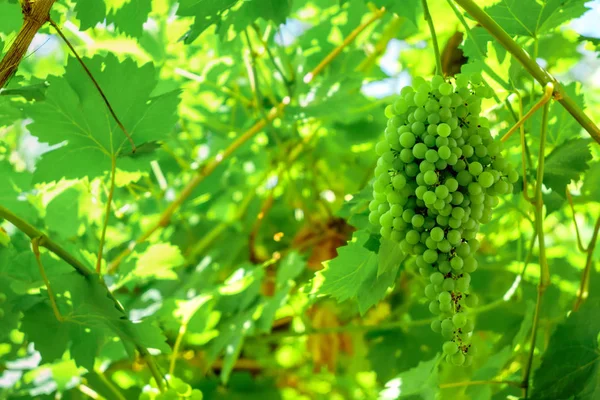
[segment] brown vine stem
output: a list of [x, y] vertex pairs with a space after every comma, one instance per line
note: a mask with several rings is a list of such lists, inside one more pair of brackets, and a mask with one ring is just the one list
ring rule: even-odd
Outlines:
[[550, 283], [550, 274], [546, 255], [545, 244], [545, 237], [543, 228], [544, 216], [542, 191], [544, 171], [545, 149], [547, 131], [549, 104], [551, 103], [546, 102], [543, 109], [542, 123], [540, 139], [540, 146], [538, 158], [538, 166], [537, 170], [534, 203], [536, 230], [538, 238], [540, 273], [535, 310], [534, 314], [528, 360], [524, 370], [523, 384], [524, 394], [526, 399], [528, 394], [530, 374], [531, 374], [536, 344], [537, 334], [541, 310], [542, 299], [546, 289]]
[[[291, 97], [286, 97], [282, 102], [272, 109], [267, 115], [267, 120], [263, 119], [257, 122], [247, 131], [240, 136], [223, 151], [209, 161], [204, 167], [199, 169], [192, 179], [184, 188], [177, 198], [163, 211], [158, 222], [152, 226], [147, 230], [128, 247], [119, 254], [110, 264], [108, 268], [108, 273], [112, 273], [116, 272], [119, 266], [133, 251], [136, 245], [143, 243], [159, 229], [169, 224], [172, 217], [179, 208], [189, 197], [197, 186], [201, 183], [225, 160], [229, 157], [240, 147], [246, 142], [252, 138], [282, 113], [286, 107], [291, 101]], [[382, 8], [375, 11], [371, 18], [361, 24], [351, 32], [351, 33], [341, 44], [325, 57], [325, 59], [311, 72], [305, 76], [305, 83], [310, 75], [309, 83], [318, 75], [348, 46], [354, 41], [359, 34], [384, 15], [385, 9]]]
[[59, 322], [64, 322], [64, 317], [60, 313], [59, 309], [57, 305], [55, 296], [52, 289], [51, 285], [42, 262], [39, 248], [40, 244], [44, 242], [44, 236], [38, 237], [31, 240], [32, 250], [34, 254], [39, 270], [41, 276], [43, 280], [47, 290], [50, 303], [54, 314], [56, 318]]
[[106, 205], [105, 216], [103, 223], [99, 247], [97, 258], [96, 267], [96, 273], [101, 274], [101, 269], [102, 261], [107, 229], [108, 227], [115, 187], [116, 171], [116, 157], [113, 156], [111, 160], [110, 180], [110, 184], [107, 201]]
[[38, 0], [36, 1], [26, 0], [21, 2], [24, 21], [22, 26], [14, 41], [6, 54], [0, 62], [0, 88], [4, 87], [8, 81], [16, 72], [20, 63], [24, 57], [34, 37], [38, 31], [49, 19], [49, 12], [56, 0]]
[[57, 32], [61, 38], [66, 44], [86, 73], [96, 88], [113, 118], [119, 127], [124, 133], [132, 148], [132, 152], [135, 153], [137, 149], [135, 144], [132, 138], [125, 127], [117, 116], [108, 99], [93, 75], [77, 52], [74, 47], [71, 43], [66, 37], [63, 33], [59, 26], [48, 16], [48, 20], [52, 26]]
[[590, 135], [596, 142], [600, 143], [600, 130], [598, 127], [573, 100], [555, 78], [532, 59], [528, 53], [492, 18], [472, 0], [453, 0], [460, 6], [495, 38], [516, 60], [520, 62], [523, 66], [540, 84], [544, 86], [548, 83], [552, 82], [555, 86], [553, 96], [578, 122]]

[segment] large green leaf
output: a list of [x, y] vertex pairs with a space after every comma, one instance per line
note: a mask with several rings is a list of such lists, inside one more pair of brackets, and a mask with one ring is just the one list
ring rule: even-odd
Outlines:
[[[117, 125], [92, 82], [75, 59], [70, 59], [64, 77], [49, 77], [50, 87], [45, 101], [37, 102], [30, 106], [29, 113], [35, 121], [29, 125], [30, 131], [42, 141], [60, 147], [43, 155], [37, 166], [34, 178], [37, 182], [57, 180], [64, 178], [98, 177], [111, 168], [111, 159], [132, 150], [124, 133]], [[176, 91], [160, 96], [152, 96], [157, 84], [156, 71], [150, 63], [140, 67], [131, 58], [120, 62], [113, 54], [105, 57], [98, 56], [84, 60], [107, 97], [117, 115], [136, 144], [140, 145], [147, 142], [163, 139], [175, 124], [178, 98]], [[121, 158], [118, 163], [121, 168], [140, 169], [133, 158]]]
[[597, 317], [597, 311], [600, 306], [600, 300], [590, 300], [578, 311], [570, 315], [566, 322], [560, 324], [550, 339], [548, 349], [542, 358], [542, 362], [534, 375], [532, 399], [563, 399], [572, 398], [593, 400], [600, 396], [600, 382], [598, 378], [600, 371], [600, 352], [598, 339], [600, 331], [600, 321]]
[[544, 184], [549, 187], [559, 195], [565, 197], [566, 186], [572, 181], [579, 181], [583, 172], [585, 172], [589, 167], [587, 163], [592, 158], [589, 147], [590, 139], [575, 139], [564, 143], [556, 148], [546, 157], [544, 173]]
[[582, 15], [586, 11], [585, 0], [545, 0], [538, 2], [535, 0], [501, 0], [496, 4], [484, 10], [511, 35], [516, 35], [534, 37], [554, 29], [567, 21]]

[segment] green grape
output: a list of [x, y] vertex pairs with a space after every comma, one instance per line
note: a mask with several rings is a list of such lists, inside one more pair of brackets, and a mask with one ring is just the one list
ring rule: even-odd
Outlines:
[[463, 313], [457, 313], [452, 317], [452, 321], [453, 325], [457, 328], [461, 328], [465, 326], [467, 319], [465, 314]]
[[452, 299], [452, 297], [450, 293], [446, 291], [442, 291], [438, 296], [438, 299], [440, 303], [450, 303]]
[[431, 149], [426, 152], [425, 157], [426, 160], [431, 163], [434, 163], [439, 160], [440, 156], [439, 158], [438, 151], [436, 150]]
[[443, 184], [436, 187], [435, 192], [436, 196], [440, 199], [445, 199], [449, 194], [449, 189]]
[[406, 183], [406, 179], [404, 175], [398, 174], [392, 178], [392, 184], [394, 188], [395, 189], [400, 190], [405, 187]]
[[451, 341], [446, 341], [443, 345], [443, 350], [445, 354], [450, 355], [456, 354], [459, 351], [458, 346], [455, 342]]
[[452, 364], [456, 365], [457, 366], [461, 366], [464, 364], [465, 360], [465, 355], [460, 352], [453, 354], [450, 359], [451, 359]]
[[439, 227], [435, 227], [431, 230], [430, 235], [430, 236], [435, 242], [439, 242], [444, 239], [444, 230]]
[[416, 228], [422, 227], [424, 223], [424, 219], [423, 215], [417, 214], [413, 216], [411, 220], [412, 225]]
[[442, 137], [446, 137], [450, 136], [451, 130], [450, 126], [449, 125], [445, 123], [440, 123], [442, 124], [438, 124], [437, 129], [437, 134]]
[[203, 400], [203, 393], [198, 389], [193, 389], [189, 397], [189, 400]]
[[479, 175], [478, 180], [479, 184], [484, 188], [488, 188], [492, 186], [494, 183], [494, 179], [493, 175], [489, 172], [486, 171], [481, 173], [481, 175]]
[[451, 278], [446, 278], [443, 283], [442, 285], [442, 289], [449, 292], [454, 290], [455, 286], [455, 281]]
[[444, 276], [439, 272], [435, 272], [430, 275], [430, 280], [432, 284], [436, 285], [440, 285], [442, 284], [444, 280]]
[[[437, 251], [431, 249], [427, 249], [424, 253], [423, 256], [424, 260], [429, 263], [432, 264], [438, 259], [438, 255]], [[438, 283], [441, 284], [441, 283], [442, 282]]]
[[427, 185], [434, 185], [438, 180], [437, 174], [433, 171], [430, 170], [430, 171], [425, 172], [424, 176], [424, 180]]
[[440, 314], [440, 308], [439, 303], [436, 299], [435, 301], [431, 301], [429, 305], [429, 310], [432, 314], [436, 315]]
[[479, 301], [478, 298], [479, 297], [475, 294], [471, 293], [472, 294], [468, 294], [465, 299], [465, 305], [470, 308], [473, 308], [477, 306]]
[[441, 333], [441, 321], [437, 319], [433, 321], [432, 321], [431, 325], [430, 325], [433, 332], [437, 333]]
[[468, 290], [469, 286], [469, 282], [465, 279], [462, 277], [458, 279], [457, 279], [455, 284], [456, 290], [458, 290], [460, 292], [465, 292]]
[[414, 146], [412, 151], [415, 158], [420, 159], [424, 159], [428, 148], [424, 143], [416, 143]]

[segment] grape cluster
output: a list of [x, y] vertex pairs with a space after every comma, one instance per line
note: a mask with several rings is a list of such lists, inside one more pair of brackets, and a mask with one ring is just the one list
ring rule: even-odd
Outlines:
[[431, 324], [433, 330], [440, 333], [446, 341], [442, 347], [448, 361], [455, 365], [470, 365], [475, 350], [470, 341], [474, 325], [465, 312], [467, 308], [477, 306], [477, 296], [469, 291], [471, 275], [479, 266], [473, 255], [480, 245], [476, 237], [480, 224], [491, 221], [492, 211], [499, 201], [497, 196], [512, 192], [514, 183], [518, 180], [518, 174], [501, 154], [501, 143], [493, 141], [487, 119], [480, 117], [482, 98], [492, 97], [491, 88], [483, 83], [480, 74], [469, 76], [462, 74], [455, 77], [455, 84], [435, 75], [430, 82], [418, 77], [413, 80], [413, 86], [403, 88], [400, 97], [385, 110], [389, 119], [385, 133], [385, 139], [375, 145], [378, 156], [369, 219], [372, 224], [379, 226], [382, 237], [397, 242], [405, 253], [415, 255], [420, 274], [430, 281], [425, 288], [425, 295], [430, 302], [429, 310], [440, 317]]
[[161, 393], [155, 388], [151, 388], [150, 390], [146, 390], [140, 393], [139, 400], [184, 400], [182, 399], [191, 400], [203, 400], [203, 393], [198, 389], [192, 389], [191, 386], [180, 379], [172, 376], [169, 380], [169, 387], [165, 391]]

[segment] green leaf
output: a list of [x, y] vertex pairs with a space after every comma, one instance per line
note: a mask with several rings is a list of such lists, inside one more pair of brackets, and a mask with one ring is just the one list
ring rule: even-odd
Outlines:
[[501, 0], [501, 1], [485, 10], [508, 34], [513, 35], [536, 37], [541, 34], [555, 29], [562, 24], [567, 21], [582, 15], [586, 10], [584, 0], [545, 0], [540, 3], [535, 0]]
[[76, 12], [76, 16], [80, 21], [80, 29], [85, 30], [93, 27], [97, 24], [102, 21], [106, 18], [106, 5], [104, 0], [89, 0], [84, 2], [78, 2], [75, 4], [74, 11]]
[[71, 187], [61, 193], [50, 202], [46, 209], [46, 216], [45, 220], [48, 227], [53, 231], [66, 238], [70, 238], [76, 236], [79, 227], [81, 223], [79, 216], [78, 204], [80, 193], [78, 189]]
[[399, 244], [389, 239], [381, 238], [381, 244], [379, 248], [378, 259], [378, 263], [377, 278], [386, 272], [395, 268], [397, 269], [401, 262], [404, 260], [405, 256], [400, 247]]
[[31, 174], [15, 171], [11, 164], [4, 160], [0, 160], [0, 204], [7, 208], [13, 212], [24, 217], [29, 217], [34, 215], [34, 210], [23, 194], [31, 188]]
[[0, 0], [0, 32], [6, 34], [10, 34], [20, 29], [23, 23], [23, 18], [21, 10], [20, 4], [15, 2], [9, 2], [6, 0]]
[[413, 396], [417, 396], [424, 399], [434, 399], [438, 388], [438, 373], [437, 369], [439, 357], [437, 356], [428, 361], [423, 361], [413, 368], [400, 374], [386, 384], [386, 388], [380, 393], [380, 399], [384, 400], [388, 400], [403, 398]]
[[583, 184], [581, 188], [581, 193], [585, 196], [588, 201], [600, 202], [600, 162], [596, 161], [590, 164], [590, 168], [586, 173], [583, 179]]
[[370, 274], [376, 274], [377, 270], [377, 255], [363, 247], [369, 238], [369, 234], [365, 231], [358, 231], [354, 233], [353, 238], [347, 245], [338, 249], [338, 257], [328, 262], [326, 268], [319, 273], [325, 281], [319, 289], [319, 293], [328, 295], [335, 298], [339, 301], [343, 301], [355, 297], [364, 282]]
[[240, 0], [180, 0], [177, 14], [180, 16], [194, 16], [194, 23], [185, 38], [186, 43], [191, 43], [203, 32], [211, 26], [219, 22], [223, 13], [238, 4]]
[[544, 173], [544, 184], [562, 197], [566, 197], [565, 191], [568, 184], [572, 181], [579, 181], [582, 173], [588, 169], [588, 162], [592, 157], [589, 147], [590, 139], [575, 139], [564, 143], [556, 148], [546, 157]]
[[423, 13], [422, 4], [421, 0], [404, 0], [400, 2], [395, 0], [374, 0], [373, 3], [378, 7], [385, 7], [389, 10], [400, 16], [405, 17], [415, 25], [415, 26], [419, 26], [419, 22], [423, 21], [422, 14]]
[[600, 387], [598, 377], [600, 373], [600, 353], [598, 339], [600, 331], [600, 321], [597, 317], [597, 311], [600, 306], [600, 299], [589, 299], [580, 310], [571, 314], [566, 321], [557, 327], [549, 342], [548, 349], [542, 358], [542, 362], [534, 375], [532, 399], [536, 400], [547, 399], [563, 399], [570, 398], [585, 399], [594, 399], [600, 397]]
[[152, 8], [152, 0], [130, 0], [121, 7], [111, 11], [107, 17], [107, 22], [112, 23], [116, 26], [118, 30], [126, 34], [126, 35], [138, 38], [142, 36], [144, 23], [148, 20], [148, 16]]
[[[42, 141], [53, 145], [64, 144], [58, 148], [43, 155], [37, 166], [34, 178], [36, 182], [100, 176], [111, 168], [111, 159], [132, 149], [124, 133], [117, 125], [92, 82], [75, 59], [70, 59], [63, 78], [53, 77], [48, 78], [50, 84], [45, 101], [35, 103], [29, 107], [29, 113], [35, 121], [29, 125], [30, 131]], [[105, 57], [98, 56], [84, 61], [105, 93], [117, 115], [135, 142], [139, 144], [164, 138], [175, 124], [178, 99], [175, 92], [168, 96], [152, 97], [152, 93], [157, 84], [157, 74], [151, 63], [140, 67], [130, 58], [120, 62], [113, 54]], [[120, 168], [139, 170], [134, 159], [120, 158], [117, 163]]]
[[157, 349], [163, 354], [171, 354], [171, 348], [167, 343], [167, 339], [158, 326], [153, 322], [147, 319], [141, 322], [130, 324], [131, 331], [136, 339], [136, 342], [149, 349]]
[[57, 320], [50, 306], [45, 303], [39, 303], [28, 309], [25, 313], [20, 330], [27, 335], [28, 340], [34, 343], [34, 347], [41, 355], [42, 362], [51, 362], [62, 357], [68, 346], [70, 339], [69, 332], [72, 324], [65, 322], [61, 322]]
[[111, 5], [110, 11], [107, 7], [104, 0], [89, 0], [84, 2], [77, 2], [74, 9], [77, 18], [80, 22], [80, 29], [84, 30], [95, 27], [96, 25], [105, 21], [109, 24], [113, 24], [118, 31], [132, 37], [138, 38], [142, 36], [144, 23], [148, 20], [148, 16], [152, 9], [152, 0], [124, 0], [118, 1], [118, 8], [115, 3]]
[[506, 54], [506, 50], [494, 40], [491, 34], [483, 27], [474, 27], [471, 31], [471, 35], [466, 37], [462, 46], [463, 51], [465, 56], [471, 60], [484, 60], [488, 55], [488, 42], [492, 42], [499, 60], [502, 61]]

